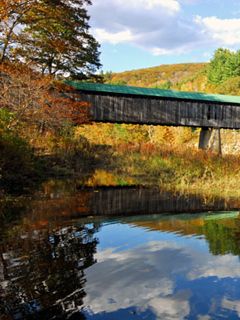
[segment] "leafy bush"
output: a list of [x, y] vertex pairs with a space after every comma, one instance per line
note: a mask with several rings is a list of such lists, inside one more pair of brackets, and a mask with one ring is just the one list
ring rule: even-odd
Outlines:
[[22, 191], [25, 187], [29, 187], [32, 183], [33, 178], [36, 173], [35, 159], [32, 151], [27, 142], [18, 136], [17, 132], [9, 129], [8, 128], [9, 123], [13, 120], [14, 115], [3, 109], [0, 109], [0, 151], [1, 155], [0, 160], [0, 189], [10, 192]]

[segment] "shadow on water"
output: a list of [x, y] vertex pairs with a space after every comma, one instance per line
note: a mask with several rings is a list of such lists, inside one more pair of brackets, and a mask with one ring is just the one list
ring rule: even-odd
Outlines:
[[[66, 226], [59, 228], [42, 228], [32, 225], [24, 225], [24, 223], [10, 230], [7, 236], [7, 240], [1, 243], [0, 267], [1, 273], [1, 298], [0, 309], [1, 313], [7, 315], [12, 319], [67, 319], [74, 319], [74, 313], [77, 311], [75, 306], [81, 306], [85, 295], [84, 289], [85, 277], [84, 270], [95, 263], [94, 254], [96, 251], [97, 239], [93, 236], [97, 229], [96, 225], [86, 226], [80, 224], [76, 226]], [[85, 319], [83, 315], [78, 314], [78, 319]]]

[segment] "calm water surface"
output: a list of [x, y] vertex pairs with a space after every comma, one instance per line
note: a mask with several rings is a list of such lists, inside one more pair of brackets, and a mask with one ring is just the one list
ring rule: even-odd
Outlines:
[[240, 319], [240, 214], [236, 211], [230, 212], [187, 214], [154, 214], [119, 217], [81, 216], [84, 209], [86, 194], [71, 205], [72, 198], [57, 198], [61, 205], [53, 199], [37, 201], [32, 199], [21, 204], [7, 206], [8, 216], [4, 218], [0, 228], [1, 233], [0, 246], [0, 319], [87, 319], [92, 320], [169, 319]]

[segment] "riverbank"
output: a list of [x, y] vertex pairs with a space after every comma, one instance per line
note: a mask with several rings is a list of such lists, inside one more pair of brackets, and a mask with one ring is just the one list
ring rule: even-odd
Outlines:
[[[78, 180], [81, 186], [129, 186], [133, 185], [142, 186], [156, 186], [165, 190], [194, 193], [225, 197], [239, 197], [240, 191], [238, 187], [240, 176], [240, 158], [239, 153], [218, 155], [210, 151], [201, 151], [197, 149], [199, 131], [186, 128], [174, 128], [160, 127], [154, 132], [151, 127], [143, 126], [108, 125], [89, 125], [72, 128], [66, 133], [57, 136], [50, 133], [30, 139], [24, 139], [11, 131], [0, 135], [1, 153], [0, 166], [1, 170], [0, 183], [1, 195], [31, 193], [38, 189], [41, 183], [50, 179], [73, 179]], [[224, 136], [225, 141], [232, 140], [232, 137]]]
[[80, 149], [74, 153], [65, 156], [55, 155], [35, 156], [31, 158], [31, 166], [21, 165], [22, 169], [16, 168], [18, 175], [15, 174], [15, 166], [9, 167], [8, 171], [2, 177], [2, 194], [20, 193], [30, 193], [38, 188], [41, 183], [46, 180], [53, 179], [74, 179], [79, 181], [79, 184], [92, 187], [97, 186], [129, 186], [134, 185], [151, 187], [156, 186], [165, 190], [173, 190], [181, 192], [204, 194], [215, 196], [228, 197], [240, 197], [240, 189], [238, 188], [240, 177], [240, 157], [236, 155], [225, 155], [221, 157], [214, 153], [202, 151], [191, 148], [180, 149], [167, 147], [157, 147], [149, 143], [138, 146], [126, 145], [119, 145], [117, 149], [105, 146], [93, 146], [89, 149], [84, 151]]
[[205, 194], [216, 196], [230, 197], [240, 197], [239, 185], [240, 173], [240, 160], [239, 156], [233, 155], [226, 155], [222, 157], [214, 153], [188, 148], [183, 150], [161, 147], [163, 148], [156, 148], [147, 154], [143, 152], [123, 152], [121, 155], [124, 160], [126, 169], [130, 176], [135, 177], [141, 176], [146, 178], [146, 185], [153, 183], [166, 190], [176, 190], [182, 192]]

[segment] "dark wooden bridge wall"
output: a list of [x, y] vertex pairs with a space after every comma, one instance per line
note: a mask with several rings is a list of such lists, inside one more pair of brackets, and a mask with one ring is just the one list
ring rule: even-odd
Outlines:
[[204, 127], [217, 128], [240, 129], [240, 105], [217, 103], [219, 102], [195, 101], [189, 101], [153, 97], [127, 96], [112, 94], [79, 92], [82, 100], [90, 102], [91, 106], [92, 120], [98, 122], [136, 123], [141, 124], [166, 125], [175, 126]]
[[170, 192], [162, 192], [158, 189], [132, 188], [130, 187], [121, 188], [120, 186], [115, 188], [99, 188], [97, 192], [93, 192], [89, 202], [90, 212], [93, 215], [118, 215], [149, 214], [172, 213], [178, 213], [182, 212], [186, 213], [195, 212], [218, 211], [227, 210], [230, 205], [231, 208], [237, 207], [237, 203], [227, 203], [223, 198], [213, 199], [211, 203], [206, 203], [204, 197], [196, 196], [186, 196], [179, 194], [174, 194]]

